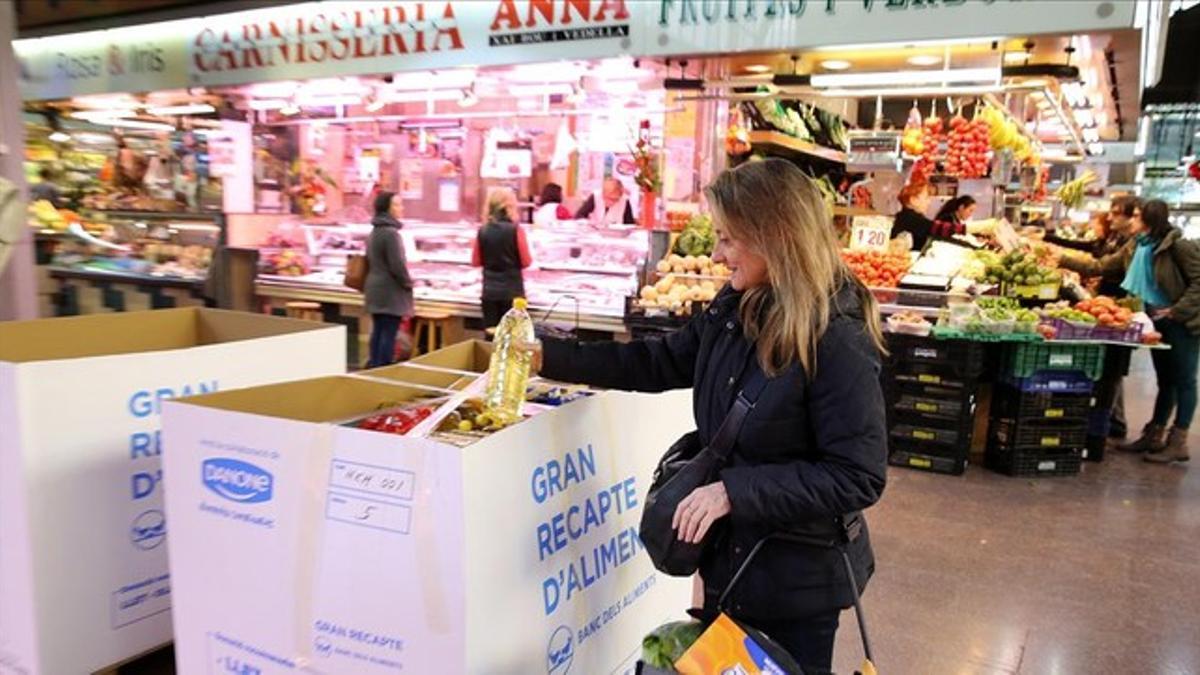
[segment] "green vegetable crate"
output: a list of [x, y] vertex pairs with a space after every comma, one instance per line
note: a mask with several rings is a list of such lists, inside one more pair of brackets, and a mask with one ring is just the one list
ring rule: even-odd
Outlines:
[[1022, 285], [1006, 282], [1001, 285], [1001, 295], [1008, 297], [1053, 301], [1058, 299], [1061, 287], [1061, 282], [1050, 282], [1033, 285]]
[[1042, 371], [1064, 372], [1069, 371], [1080, 372], [1093, 381], [1099, 380], [1103, 371], [1105, 349], [1104, 345], [1044, 343], [1018, 343], [1008, 349], [1005, 358], [1005, 370], [1010, 376], [1018, 378], [1028, 378]]

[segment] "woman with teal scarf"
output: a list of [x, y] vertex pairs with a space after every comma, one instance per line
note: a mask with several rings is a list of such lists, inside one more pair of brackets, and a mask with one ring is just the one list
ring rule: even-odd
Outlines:
[[1197, 371], [1200, 360], [1200, 244], [1182, 239], [1182, 232], [1171, 224], [1167, 205], [1159, 200], [1151, 200], [1135, 211], [1132, 221], [1132, 239], [1120, 250], [1097, 261], [1063, 257], [1060, 266], [1091, 276], [1110, 275], [1125, 270], [1122, 288], [1141, 298], [1169, 350], [1157, 350], [1152, 353], [1158, 388], [1153, 417], [1137, 441], [1121, 446], [1123, 450], [1145, 453], [1145, 461], [1165, 464], [1188, 461], [1187, 435], [1195, 414], [1198, 400]]

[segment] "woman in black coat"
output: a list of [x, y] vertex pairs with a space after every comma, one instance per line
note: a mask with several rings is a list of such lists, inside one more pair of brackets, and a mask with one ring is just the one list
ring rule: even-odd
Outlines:
[[[834, 231], [818, 188], [788, 161], [769, 159], [724, 172], [706, 191], [718, 237], [713, 258], [732, 269], [730, 282], [708, 309], [667, 338], [629, 342], [573, 343], [548, 340], [543, 347], [542, 375], [559, 380], [584, 382], [604, 387], [650, 392], [693, 387], [694, 417], [702, 444], [710, 442], [751, 373], [758, 368], [769, 378], [754, 408], [748, 415], [718, 481], [696, 490], [677, 509], [674, 526], [681, 541], [699, 541], [711, 532], [701, 570], [706, 611], [713, 612], [720, 594], [757, 542], [770, 534], [792, 532], [845, 541], [860, 587], [871, 576], [875, 563], [861, 511], [877, 502], [884, 490], [886, 465], [885, 409], [879, 381], [881, 338], [878, 310], [872, 297], [841, 261]], [[772, 540], [759, 554], [731, 597], [727, 611], [779, 641], [807, 671], [829, 670], [840, 610], [852, 604], [852, 593], [839, 552]]]
[[403, 317], [412, 315], [414, 307], [413, 283], [407, 267], [403, 242], [398, 232], [402, 225], [398, 219], [403, 215], [402, 200], [391, 192], [382, 192], [375, 198], [374, 207], [373, 228], [368, 238], [366, 250], [369, 268], [364, 287], [365, 310], [372, 316], [372, 330], [370, 338], [368, 368], [388, 365], [394, 362], [396, 338]]

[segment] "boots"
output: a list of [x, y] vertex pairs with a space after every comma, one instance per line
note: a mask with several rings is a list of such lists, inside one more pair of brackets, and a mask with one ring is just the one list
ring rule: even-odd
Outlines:
[[1130, 443], [1120, 445], [1119, 449], [1124, 452], [1139, 453], [1145, 453], [1158, 452], [1166, 447], [1166, 443], [1165, 439], [1166, 433], [1165, 427], [1151, 423], [1148, 423], [1144, 429], [1140, 438]]
[[1145, 455], [1143, 459], [1148, 462], [1164, 464], [1175, 462], [1188, 462], [1189, 454], [1187, 446], [1187, 437], [1188, 433], [1187, 429], [1172, 428], [1166, 446], [1162, 450]]

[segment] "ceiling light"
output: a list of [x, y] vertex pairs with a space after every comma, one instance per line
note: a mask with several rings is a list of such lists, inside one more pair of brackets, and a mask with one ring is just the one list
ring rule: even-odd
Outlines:
[[988, 37], [962, 38], [922, 40], [891, 42], [833, 45], [817, 47], [811, 51], [824, 52], [837, 52], [868, 51], [926, 47], [937, 46], [971, 44], [987, 44], [1005, 39], [999, 36], [990, 36]]
[[289, 101], [279, 109], [280, 114], [287, 116], [292, 116], [300, 113], [301, 110], [298, 104], [294, 101]]
[[460, 107], [467, 108], [475, 106], [480, 101], [474, 90], [474, 84], [463, 90], [462, 90], [460, 98], [458, 100], [458, 104]]
[[152, 107], [147, 108], [147, 112], [153, 115], [166, 116], [201, 114], [209, 114], [215, 112], [215, 108], [211, 105], [203, 103], [194, 103], [169, 106]]
[[821, 61], [820, 65], [827, 70], [845, 70], [850, 68], [852, 64], [848, 61], [844, 60], [833, 59]]
[[908, 63], [915, 66], [930, 66], [940, 64], [942, 61], [942, 57], [934, 55], [915, 55], [907, 58]]
[[303, 94], [298, 97], [297, 104], [308, 107], [329, 107], [343, 105], [356, 105], [362, 103], [362, 99], [359, 95], [337, 94], [322, 95], [318, 94]]
[[96, 120], [95, 123], [116, 127], [153, 131], [174, 131], [176, 127], [170, 124], [159, 122], [154, 122], [132, 119], [117, 118], [106, 120]]
[[88, 121], [103, 120], [115, 118], [134, 116], [135, 111], [131, 109], [120, 108], [121, 109], [94, 110], [78, 111], [71, 113], [72, 118]]
[[48, 135], [48, 139], [53, 142], [63, 143], [72, 139], [70, 135], [60, 131], [55, 131]]
[[418, 102], [439, 101], [458, 100], [461, 96], [461, 89], [438, 89], [434, 90], [391, 92], [385, 95], [385, 99], [389, 102]]
[[610, 80], [604, 83], [603, 88], [604, 92], [610, 95], [631, 95], [637, 93], [640, 89], [639, 83], [635, 80], [623, 79], [625, 80]]
[[813, 74], [810, 84], [814, 87], [844, 87], [867, 86], [946, 84], [973, 83], [999, 83], [1000, 72], [999, 68], [974, 68], [928, 71], [916, 71], [912, 70], [845, 74]]
[[771, 71], [772, 69], [768, 64], [750, 64], [743, 67], [743, 71], [751, 73], [766, 73]]
[[842, 88], [823, 89], [818, 92], [822, 97], [831, 98], [844, 98], [886, 96], [920, 97], [925, 96], [934, 96], [977, 95], [995, 92], [995, 87], [991, 85], [977, 85], [975, 86], [947, 86], [859, 88], [850, 89]]
[[1005, 63], [1014, 63], [1012, 64], [1022, 63], [1030, 57], [1030, 53], [1023, 51], [1009, 51], [1004, 54], [1004, 59]]
[[474, 68], [462, 68], [433, 71], [420, 71], [394, 74], [391, 86], [396, 90], [425, 90], [438, 88], [453, 89], [459, 89], [469, 86], [475, 80], [476, 72]]
[[283, 99], [252, 99], [248, 101], [248, 107], [252, 110], [260, 111], [265, 110], [278, 110], [288, 106], [288, 102]]
[[508, 87], [510, 93], [515, 96], [522, 97], [529, 97], [551, 95], [561, 95], [565, 96], [570, 94], [572, 90], [571, 85], [564, 83], [544, 83], [540, 84], [510, 84]]

